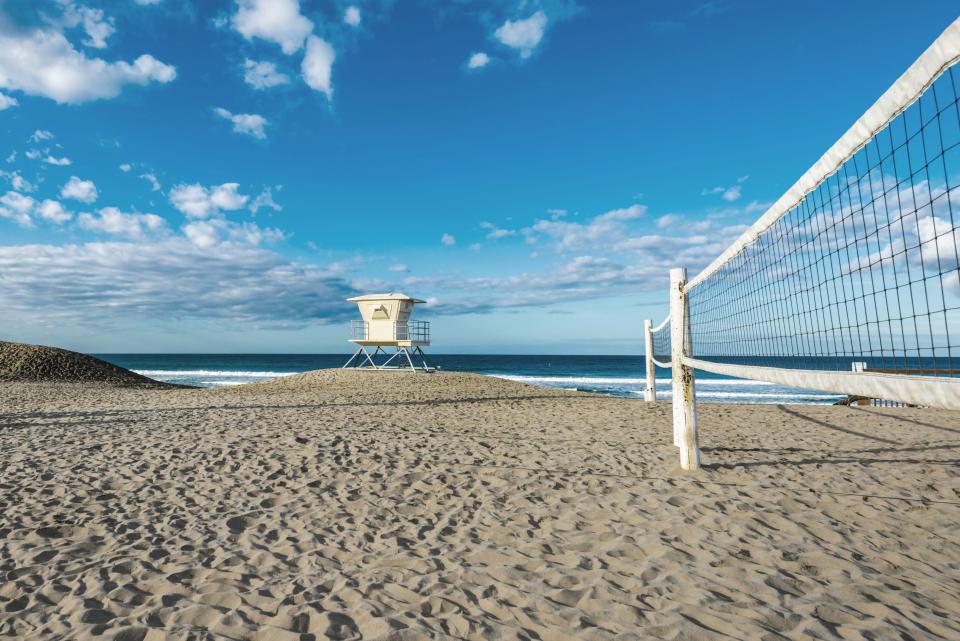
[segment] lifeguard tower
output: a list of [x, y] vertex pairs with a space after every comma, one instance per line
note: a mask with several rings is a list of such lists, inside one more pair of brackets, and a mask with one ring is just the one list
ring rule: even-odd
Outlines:
[[[375, 370], [389, 370], [434, 371], [426, 362], [422, 348], [430, 345], [430, 322], [409, 320], [415, 305], [426, 302], [400, 293], [361, 295], [346, 300], [357, 303], [362, 319], [351, 321], [349, 341], [358, 346], [358, 350], [343, 367], [371, 368]], [[372, 354], [367, 351], [367, 347], [376, 347]], [[395, 350], [391, 355], [386, 349], [391, 347]], [[402, 364], [405, 358], [406, 365]], [[391, 365], [396, 358], [396, 363]]]

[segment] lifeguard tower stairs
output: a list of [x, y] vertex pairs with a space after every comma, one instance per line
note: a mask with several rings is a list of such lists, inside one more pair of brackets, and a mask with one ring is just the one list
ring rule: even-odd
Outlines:
[[[427, 364], [423, 347], [430, 346], [430, 323], [425, 321], [414, 321], [410, 319], [415, 305], [426, 301], [398, 293], [362, 295], [346, 300], [357, 303], [362, 319], [351, 321], [349, 341], [359, 348], [342, 368], [361, 368], [377, 370], [412, 371], [431, 372], [435, 369]], [[371, 353], [367, 348], [374, 348]]]

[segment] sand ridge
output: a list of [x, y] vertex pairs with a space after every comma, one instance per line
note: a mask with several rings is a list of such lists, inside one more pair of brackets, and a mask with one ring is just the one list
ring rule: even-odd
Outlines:
[[76, 384], [0, 383], [0, 623], [0, 634], [25, 639], [808, 639], [960, 638], [960, 477], [957, 473], [960, 415], [929, 410], [794, 406], [700, 405], [705, 469], [698, 474], [680, 473], [670, 437], [670, 405], [556, 390], [465, 374], [408, 375], [321, 371], [255, 385], [218, 390], [111, 388]]
[[0, 341], [0, 381], [17, 382], [67, 382], [107, 384], [117, 386], [162, 388], [170, 385], [149, 378], [88, 355], [54, 347]]

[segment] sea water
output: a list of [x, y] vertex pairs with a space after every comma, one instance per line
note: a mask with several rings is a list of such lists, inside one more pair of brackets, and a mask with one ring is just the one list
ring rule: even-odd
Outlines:
[[[644, 358], [639, 356], [475, 355], [428, 355], [428, 362], [446, 371], [462, 371], [498, 377], [538, 386], [595, 392], [616, 396], [642, 398], [645, 385]], [[205, 387], [216, 387], [263, 381], [317, 369], [341, 367], [348, 358], [348, 354], [99, 354], [98, 357], [156, 380]], [[697, 401], [736, 403], [833, 403], [843, 396], [727, 377], [699, 371], [696, 375]], [[656, 372], [658, 399], [670, 400], [670, 371], [658, 368]]]

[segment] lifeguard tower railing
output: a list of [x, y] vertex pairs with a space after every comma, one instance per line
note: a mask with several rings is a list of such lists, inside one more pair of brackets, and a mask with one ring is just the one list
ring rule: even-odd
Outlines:
[[[430, 341], [430, 321], [415, 320], [417, 321], [397, 321], [392, 324], [392, 337], [385, 340], [427, 343]], [[350, 326], [350, 341], [365, 341], [370, 340], [369, 322], [362, 320], [352, 320]]]
[[674, 438], [684, 470], [700, 468], [694, 370], [782, 385], [939, 408], [960, 409], [960, 63], [960, 18], [951, 25], [890, 88], [769, 210], [708, 266], [689, 281], [684, 267], [670, 271], [670, 317], [658, 327], [645, 323], [649, 401], [655, 399], [654, 365], [671, 367]]

